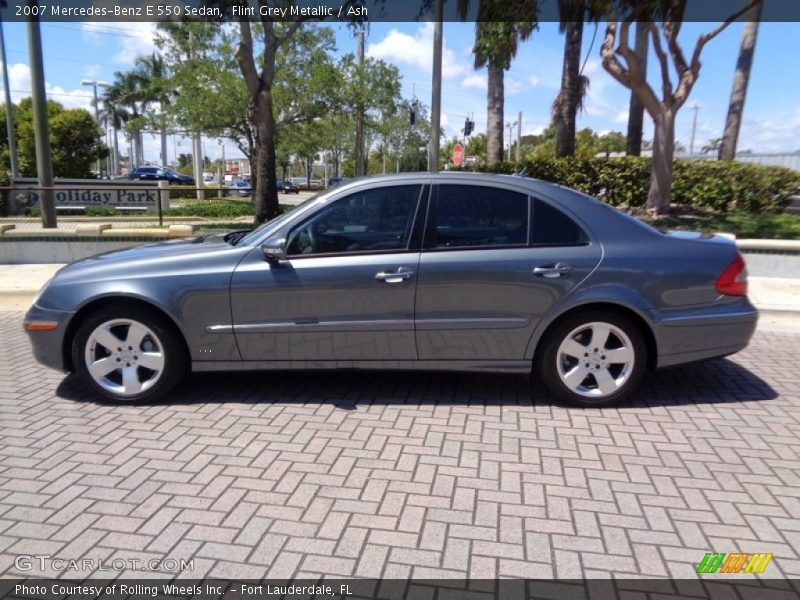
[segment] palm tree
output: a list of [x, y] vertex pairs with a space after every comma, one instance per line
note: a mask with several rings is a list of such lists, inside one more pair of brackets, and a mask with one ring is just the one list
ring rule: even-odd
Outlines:
[[743, 27], [740, 51], [737, 63], [723, 137], [718, 156], [720, 160], [733, 160], [735, 156], [742, 116], [757, 38], [760, 18], [763, 5], [763, 1], [758, 1], [750, 10], [747, 15], [747, 20]]
[[[644, 116], [644, 104], [633, 89], [630, 94], [629, 109], [626, 144], [626, 156], [641, 156]], [[649, 30], [646, 23], [637, 20], [635, 34], [635, 45], [634, 50], [645, 78], [647, 69], [647, 59], [649, 48]]]
[[118, 132], [128, 120], [129, 114], [125, 107], [116, 103], [113, 97], [108, 95], [111, 88], [107, 88], [106, 92], [100, 99], [99, 115], [100, 121], [107, 127], [109, 123], [113, 128], [114, 133], [113, 142], [113, 170], [115, 174], [119, 174], [119, 153]]
[[575, 144], [576, 117], [588, 85], [587, 79], [583, 79], [580, 71], [584, 15], [587, 9], [584, 0], [559, 0], [559, 31], [565, 34], [565, 40], [561, 87], [553, 106], [556, 118], [556, 157], [574, 156]]
[[143, 161], [142, 142], [140, 129], [141, 123], [140, 119], [141, 115], [139, 104], [142, 96], [141, 81], [135, 72], [115, 72], [115, 81], [107, 90], [105, 96], [112, 105], [124, 108], [127, 114], [126, 124], [132, 127], [130, 134], [132, 145], [132, 155], [130, 161], [130, 168], [138, 167]]
[[[528, 38], [536, 27], [537, 0], [482, 0], [479, 6], [476, 27], [476, 38], [473, 50], [476, 69], [486, 67], [488, 72], [487, 101], [487, 163], [491, 165], [503, 161], [504, 95], [504, 75], [517, 51], [519, 42]], [[468, 0], [460, 0], [459, 11], [462, 18], [467, 14]]]
[[159, 125], [161, 141], [161, 156], [162, 164], [166, 166], [167, 160], [167, 134], [164, 107], [170, 103], [170, 97], [173, 92], [168, 80], [169, 75], [165, 61], [160, 55], [154, 52], [149, 56], [136, 58], [135, 72], [140, 84], [140, 98], [142, 109], [145, 110], [154, 103], [159, 104]]
[[[552, 107], [556, 128], [556, 157], [574, 156], [575, 147], [576, 119], [578, 113], [582, 111], [589, 87], [589, 78], [582, 74], [586, 64], [586, 59], [581, 66], [581, 59], [584, 19], [597, 23], [602, 16], [607, 4], [604, 0], [558, 0], [559, 20], [559, 31], [565, 34], [565, 40], [561, 87]], [[592, 46], [598, 30], [596, 26], [592, 40]], [[591, 46], [586, 57], [591, 53]]]

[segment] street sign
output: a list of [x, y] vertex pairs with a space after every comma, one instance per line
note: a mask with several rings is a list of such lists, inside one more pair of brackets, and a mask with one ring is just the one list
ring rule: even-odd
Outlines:
[[456, 166], [460, 166], [464, 159], [464, 150], [463, 146], [459, 143], [454, 145], [452, 152], [452, 161]]

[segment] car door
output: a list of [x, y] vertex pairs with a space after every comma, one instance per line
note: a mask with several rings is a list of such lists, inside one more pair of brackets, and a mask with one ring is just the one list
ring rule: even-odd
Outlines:
[[589, 274], [600, 261], [601, 250], [574, 220], [552, 205], [517, 191], [485, 185], [443, 184], [435, 187], [429, 210], [418, 274], [415, 316], [418, 355], [421, 360], [522, 360], [534, 328], [551, 308]]
[[231, 304], [237, 342], [244, 360], [342, 361], [347, 360], [411, 360], [416, 358], [413, 316], [415, 290], [424, 215], [418, 208], [429, 187], [419, 185], [385, 185], [353, 191], [328, 203], [278, 235], [285, 236], [286, 260], [271, 264], [265, 261], [259, 248], [255, 248], [235, 270], [232, 280]]

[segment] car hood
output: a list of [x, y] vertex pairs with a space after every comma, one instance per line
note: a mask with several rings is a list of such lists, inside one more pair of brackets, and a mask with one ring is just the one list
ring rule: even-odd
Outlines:
[[232, 246], [225, 241], [222, 235], [208, 235], [167, 241], [107, 252], [79, 260], [68, 265], [59, 271], [56, 277], [57, 283], [65, 283], [75, 280], [85, 280], [114, 278], [118, 279], [150, 273], [162, 272], [183, 267], [185, 268], [196, 262], [200, 264], [210, 260], [210, 255], [218, 255], [227, 253], [242, 255], [249, 249]]

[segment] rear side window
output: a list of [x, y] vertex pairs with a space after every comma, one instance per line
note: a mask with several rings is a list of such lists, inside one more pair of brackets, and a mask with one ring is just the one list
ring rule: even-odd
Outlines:
[[530, 205], [526, 195], [502, 189], [483, 186], [451, 185], [439, 185], [438, 190], [438, 200], [432, 204], [428, 222], [425, 248], [449, 248], [507, 246], [526, 245]]
[[580, 226], [569, 217], [559, 210], [544, 202], [537, 199], [534, 203], [532, 218], [532, 229], [531, 244], [536, 245], [577, 245], [589, 243], [588, 237]]

